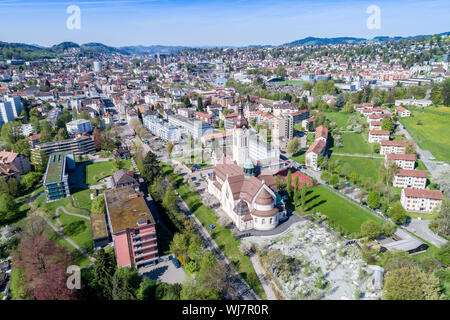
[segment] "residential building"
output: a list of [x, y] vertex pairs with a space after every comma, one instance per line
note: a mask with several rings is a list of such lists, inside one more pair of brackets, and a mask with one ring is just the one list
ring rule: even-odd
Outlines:
[[409, 117], [411, 115], [410, 111], [402, 106], [399, 106], [396, 108], [397, 114], [399, 117]]
[[315, 141], [320, 140], [325, 142], [326, 144], [328, 137], [328, 128], [322, 125], [316, 128], [315, 137]]
[[442, 192], [438, 190], [416, 189], [410, 188], [406, 188], [402, 190], [400, 201], [404, 209], [407, 211], [423, 213], [432, 213], [435, 208], [439, 208], [442, 204], [443, 198]]
[[158, 253], [156, 229], [155, 221], [142, 192], [137, 192], [130, 186], [127, 187], [104, 191], [104, 193], [107, 215], [108, 227], [113, 241], [116, 259], [118, 266], [128, 266], [137, 269], [158, 263]]
[[75, 169], [75, 162], [73, 152], [67, 151], [62, 152], [55, 152], [50, 155], [48, 160], [46, 172], [44, 178], [44, 186], [46, 197], [47, 202], [51, 202], [70, 196], [69, 179], [69, 169]]
[[[374, 130], [381, 131], [382, 129], [382, 122], [380, 121], [371, 121], [369, 126], [369, 130], [371, 131]], [[385, 141], [384, 139], [383, 141]]]
[[157, 136], [166, 141], [170, 141], [174, 142], [180, 140], [181, 136], [181, 132], [179, 128], [175, 125], [171, 125], [167, 122], [154, 116], [145, 116], [143, 119], [143, 126], [153, 134]]
[[17, 170], [19, 174], [20, 175], [28, 173], [31, 169], [29, 158], [21, 154], [6, 151], [2, 150], [4, 151], [0, 151], [0, 167], [6, 168], [12, 166], [17, 169]]
[[298, 123], [300, 123], [304, 120], [309, 118], [309, 112], [306, 108], [305, 110], [300, 110], [296, 112], [291, 113], [290, 116], [291, 118], [292, 116], [293, 123], [294, 125]]
[[3, 123], [6, 123], [12, 121], [19, 116], [22, 110], [22, 104], [20, 99], [21, 98], [17, 96], [11, 97], [6, 95], [2, 97], [0, 97], [0, 125], [1, 127]]
[[232, 114], [228, 114], [224, 115], [224, 129], [226, 130], [230, 130], [234, 128], [234, 125], [235, 121], [239, 115], [238, 113], [230, 113]]
[[368, 142], [371, 143], [379, 143], [384, 140], [389, 140], [390, 134], [390, 132], [385, 130], [370, 130], [369, 133]]
[[139, 185], [138, 181], [134, 178], [134, 172], [125, 169], [121, 169], [117, 171], [111, 176], [111, 182], [113, 187], [116, 188], [121, 188], [129, 186], [133, 187], [137, 192], [139, 189]]
[[415, 167], [416, 155], [412, 154], [386, 154], [385, 157], [385, 164], [386, 166], [389, 160], [395, 161], [396, 164], [399, 168], [407, 170], [414, 170]]
[[94, 141], [91, 136], [86, 136], [82, 135], [77, 137], [63, 140], [59, 140], [41, 144], [35, 146], [31, 151], [31, 162], [38, 165], [43, 164], [42, 151], [48, 156], [52, 153], [56, 152], [69, 151], [73, 152], [74, 156], [87, 154], [96, 152]]
[[421, 189], [425, 189], [427, 182], [427, 171], [423, 170], [408, 170], [400, 169], [395, 175], [393, 181], [393, 187], [408, 188]]
[[77, 133], [82, 133], [86, 132], [87, 133], [91, 133], [92, 131], [92, 125], [90, 121], [89, 120], [81, 119], [77, 119], [79, 120], [74, 120], [66, 124], [66, 128], [69, 134], [74, 135], [79, 134]]
[[405, 152], [406, 141], [398, 141], [382, 140], [380, 143], [380, 155], [393, 154], [404, 154]]
[[193, 121], [185, 117], [178, 115], [168, 115], [168, 121], [170, 125], [179, 127], [183, 129], [188, 133], [191, 134], [194, 140], [198, 140], [204, 135], [213, 133], [213, 129], [211, 125], [203, 122], [199, 120], [195, 120]]
[[305, 162], [306, 166], [311, 167], [315, 170], [318, 170], [317, 160], [320, 154], [325, 155], [326, 151], [326, 144], [327, 143], [320, 139], [315, 141], [314, 141], [307, 151], [305, 157]]

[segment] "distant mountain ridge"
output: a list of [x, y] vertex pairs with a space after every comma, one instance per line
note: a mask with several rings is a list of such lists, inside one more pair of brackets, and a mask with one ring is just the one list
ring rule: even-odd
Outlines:
[[[80, 48], [80, 55], [92, 57], [101, 54], [148, 55], [159, 53], [166, 54], [170, 54], [182, 50], [190, 48], [206, 49], [211, 48], [257, 48], [278, 47], [275, 45], [258, 45], [236, 46], [174, 46], [158, 45], [144, 46], [142, 45], [115, 47], [93, 42], [80, 45], [76, 43], [68, 41], [57, 44], [50, 47], [45, 47], [35, 44], [13, 43], [4, 42], [0, 41], [0, 60], [17, 59], [31, 60], [42, 59], [49, 59], [58, 57], [66, 50], [73, 48]], [[351, 37], [320, 38], [316, 37], [309, 37], [297, 40], [281, 45], [282, 46], [317, 45], [342, 44], [350, 44], [366, 42], [382, 42], [395, 41], [405, 39], [416, 39], [432, 37], [434, 35], [418, 35], [406, 37], [397, 36], [393, 37], [387, 36], [378, 36], [370, 39]], [[438, 35], [450, 35], [450, 32], [445, 32]]]
[[[423, 38], [431, 37], [434, 35], [418, 35], [414, 36], [410, 36], [406, 37], [397, 36], [393, 37], [387, 36], [377, 36], [372, 39], [349, 37], [320, 38], [314, 37], [309, 37], [297, 40], [281, 45], [282, 46], [290, 46], [313, 45], [319, 45], [342, 44], [351, 44], [365, 42], [384, 42], [400, 40], [404, 39], [408, 39]], [[450, 35], [450, 31], [438, 34], [441, 35]]]

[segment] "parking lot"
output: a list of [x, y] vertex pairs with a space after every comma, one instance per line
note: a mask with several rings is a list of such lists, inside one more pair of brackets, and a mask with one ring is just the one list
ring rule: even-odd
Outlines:
[[152, 279], [160, 281], [169, 284], [182, 283], [186, 277], [186, 274], [182, 268], [176, 268], [172, 262], [172, 261], [168, 260], [168, 261], [159, 262], [157, 265], [149, 267], [142, 268], [139, 272], [141, 274], [147, 276]]

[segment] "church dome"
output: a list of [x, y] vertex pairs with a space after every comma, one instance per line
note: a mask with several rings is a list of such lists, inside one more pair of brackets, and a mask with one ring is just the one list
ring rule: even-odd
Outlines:
[[246, 201], [242, 200], [240, 200], [234, 209], [237, 215], [241, 216], [245, 216], [246, 214], [250, 213], [248, 205]]
[[255, 167], [255, 166], [251, 159], [249, 158], [247, 158], [244, 164], [243, 168], [246, 169], [254, 169]]
[[256, 204], [261, 205], [269, 205], [273, 203], [273, 199], [270, 193], [264, 188], [263, 189], [259, 194], [256, 199]]

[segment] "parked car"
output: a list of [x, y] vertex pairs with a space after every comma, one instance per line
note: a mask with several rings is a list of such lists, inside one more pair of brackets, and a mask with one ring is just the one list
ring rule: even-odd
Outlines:
[[180, 266], [181, 266], [179, 261], [175, 258], [172, 258], [172, 261], [174, 265], [176, 268], [180, 268]]

